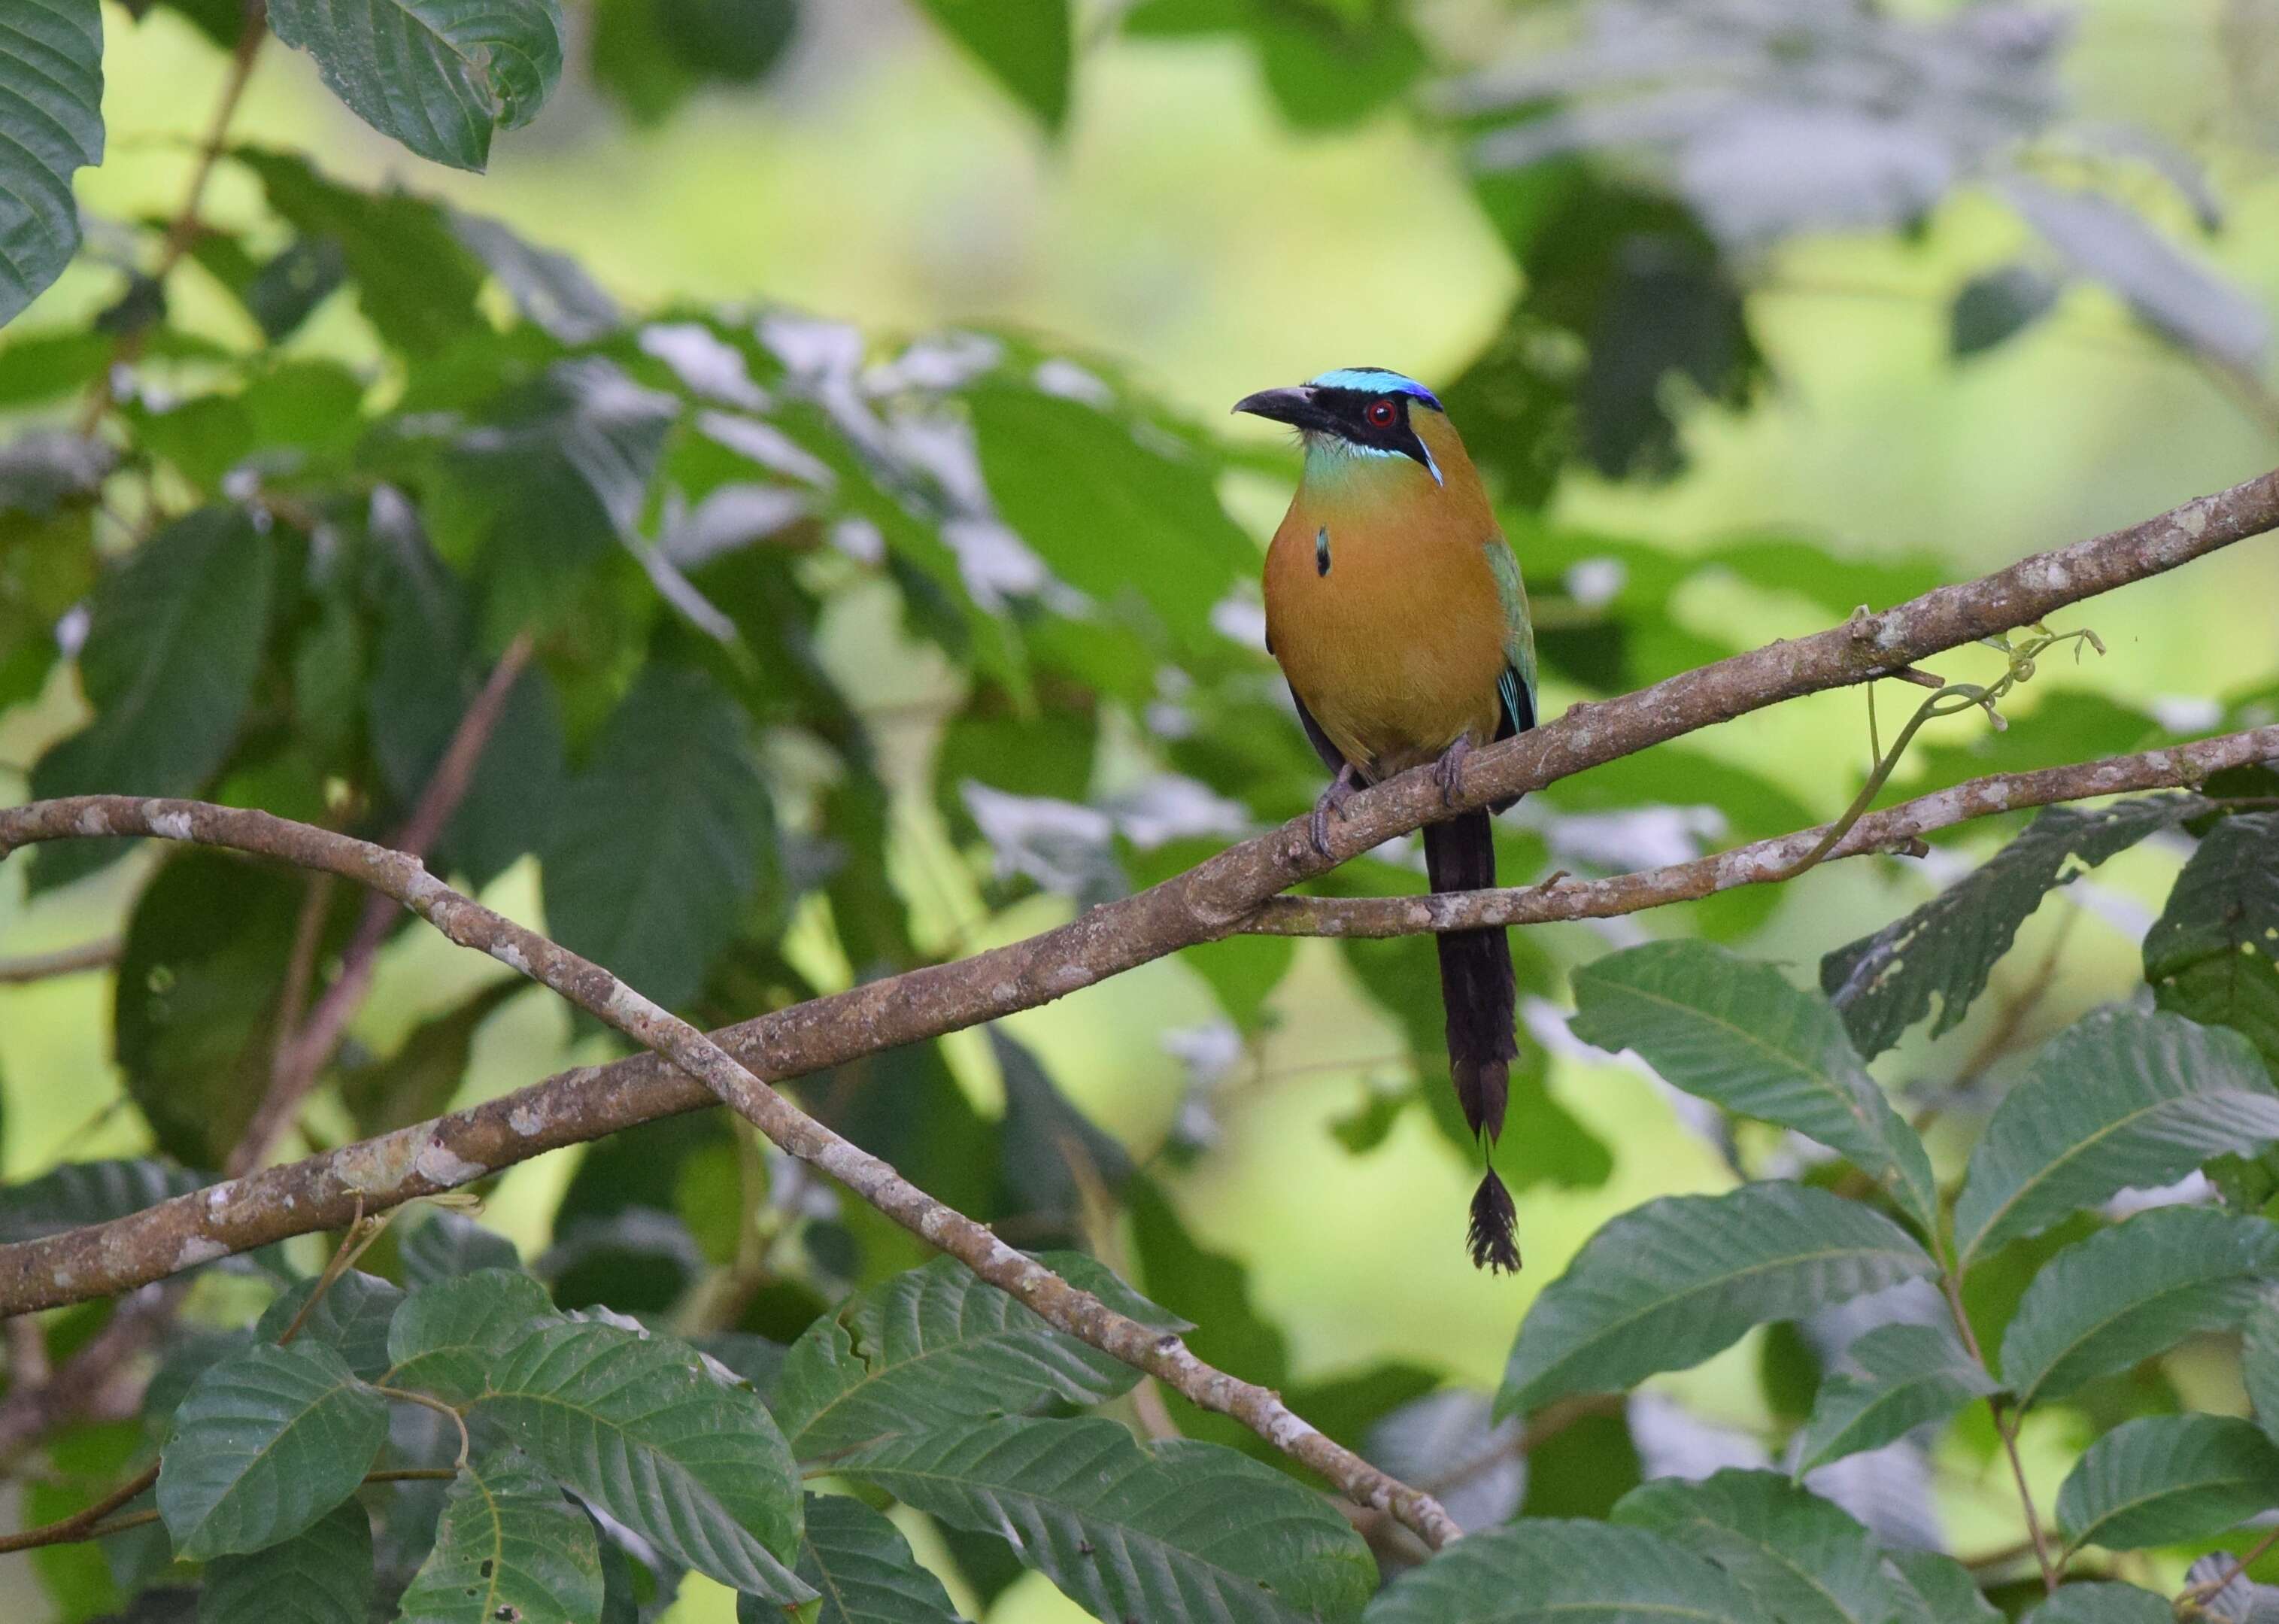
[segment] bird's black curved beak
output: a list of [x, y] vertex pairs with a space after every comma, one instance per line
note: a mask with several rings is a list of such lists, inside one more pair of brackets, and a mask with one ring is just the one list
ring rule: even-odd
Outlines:
[[1312, 391], [1305, 386], [1262, 390], [1244, 397], [1232, 409], [1234, 413], [1255, 415], [1307, 431], [1326, 431], [1334, 427], [1333, 416], [1314, 402]]

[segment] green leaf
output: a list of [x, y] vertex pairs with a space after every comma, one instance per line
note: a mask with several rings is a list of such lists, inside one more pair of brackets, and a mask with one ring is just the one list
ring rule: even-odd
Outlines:
[[1846, 1513], [1776, 1473], [1728, 1469], [1695, 1482], [1667, 1477], [1642, 1485], [1615, 1506], [1614, 1523], [1651, 1529], [1714, 1563], [1760, 1604], [1765, 1616], [1787, 1624], [1884, 1624], [1900, 1601], [1899, 1591], [1884, 1572], [1882, 1552], [1864, 1528]]
[[1544, 1290], [1523, 1323], [1497, 1402], [1498, 1415], [1529, 1410], [1570, 1393], [1620, 1391], [1650, 1374], [1691, 1367], [1729, 1345], [1757, 1323], [1803, 1315], [1846, 1298], [1935, 1272], [1933, 1260], [1898, 1225], [1866, 1206], [1816, 1189], [1784, 1183], [1761, 1183], [1719, 1195], [1661, 1198], [1618, 1216], [1596, 1231], [1561, 1277]]
[[[78, 657], [81, 683], [96, 716], [85, 728], [51, 746], [33, 767], [32, 794], [42, 799], [98, 793], [188, 797], [203, 788], [224, 762], [236, 739], [259, 665], [268, 623], [273, 549], [248, 513], [231, 508], [207, 508], [169, 525], [101, 578], [93, 597], [87, 640]], [[35, 891], [80, 877], [124, 855], [124, 842], [101, 841], [43, 848], [34, 868]]]
[[491, 330], [475, 304], [482, 282], [482, 270], [471, 253], [453, 236], [440, 204], [403, 193], [370, 193], [334, 184], [297, 155], [239, 148], [234, 157], [260, 179], [271, 208], [311, 243], [336, 245], [364, 314], [385, 342], [411, 355], [432, 356], [461, 339], [480, 336]]
[[481, 171], [487, 164], [492, 135], [529, 123], [550, 93], [562, 71], [563, 26], [559, 0], [271, 0], [268, 20], [280, 41], [311, 55], [326, 86], [367, 124], [422, 157], [464, 170]]
[[392, 1055], [341, 1069], [338, 1079], [341, 1096], [362, 1133], [373, 1137], [440, 1115], [447, 1112], [466, 1074], [475, 1034], [483, 1023], [506, 1002], [528, 989], [527, 981], [509, 976], [480, 987], [457, 1005], [418, 1024]]
[[[1216, 499], [1214, 466], [1158, 436], [1144, 445], [1131, 425], [1086, 404], [1002, 384], [986, 384], [968, 392], [983, 472], [1002, 517], [1061, 579], [1106, 604], [1134, 590], [1177, 636], [1198, 635], [1238, 576], [1257, 569], [1257, 548], [1227, 516]], [[1125, 539], [1113, 549], [1100, 545], [1105, 533]], [[978, 0], [960, 0], [978, 11]]]
[[2072, 1548], [2094, 1544], [2120, 1551], [2209, 1537], [2279, 1502], [2279, 1449], [2249, 1421], [2208, 1414], [2148, 1416], [2124, 1422], [2091, 1444], [2061, 1487], [2056, 1507], [2056, 1522]]
[[590, 344], [620, 326], [624, 317], [613, 299], [569, 255], [534, 245], [501, 221], [454, 210], [449, 216], [454, 232], [503, 285], [525, 317], [565, 344]]
[[372, 1605], [374, 1578], [371, 1524], [364, 1507], [352, 1499], [336, 1506], [303, 1533], [251, 1554], [219, 1556], [207, 1565], [198, 1605], [199, 1624], [365, 1624]]
[[1897, 1324], [1877, 1328], [1854, 1339], [1843, 1357], [1856, 1371], [1839, 1369], [1823, 1381], [1799, 1443], [1796, 1471], [1800, 1475], [1829, 1461], [1888, 1444], [1924, 1423], [1947, 1417], [1973, 1398], [1989, 1396], [1997, 1387], [1948, 1327]]
[[1927, 1154], [1915, 1133], [1897, 1115], [1856, 1056], [1842, 1023], [1823, 999], [1794, 988], [1778, 970], [1696, 938], [1646, 944], [1602, 958], [1573, 974], [1577, 1012], [1569, 1023], [1577, 1037], [1604, 1050], [1634, 1049], [1666, 1082], [1737, 1112], [1789, 1128], [1826, 1145], [1880, 1180], [1927, 1234], [1937, 1229], [1938, 1195]]
[[1999, 1370], [2021, 1407], [2066, 1398], [2090, 1381], [2129, 1367], [2200, 1333], [2235, 1329], [2262, 1298], [2265, 1284], [2279, 1275], [2279, 1227], [2263, 1220], [2203, 1207], [2175, 1207], [2146, 1211], [2059, 1252], [2037, 1273], [2003, 1336]]
[[0, 130], [9, 138], [0, 144], [0, 326], [11, 320], [58, 275], [80, 247], [79, 217], [72, 181], [77, 168], [104, 161], [102, 20], [96, 0], [27, 0], [12, 9], [7, 35], [0, 38]]
[[1086, 1186], [1119, 1197], [1133, 1169], [1130, 1156], [1117, 1141], [1093, 1124], [1063, 1095], [1032, 1053], [994, 1023], [987, 1030], [1006, 1092], [1001, 1144], [1006, 1181], [1017, 1211], [1034, 1226], [1041, 1245], [1045, 1230], [1072, 1238], [1081, 1230]]
[[[886, 1517], [852, 1498], [809, 1495], [806, 1498], [806, 1528], [796, 1572], [823, 1597], [815, 1624], [959, 1624], [959, 1617], [939, 1579], [919, 1564], [901, 1533]], [[743, 1597], [738, 1602], [738, 1624], [776, 1624], [781, 1613], [754, 1597]]]
[[794, 0], [596, 0], [588, 68], [597, 87], [620, 103], [637, 122], [650, 125], [666, 117], [694, 91], [709, 83], [747, 84], [763, 79], [794, 38], [799, 16]]
[[1059, 131], [1068, 113], [1074, 52], [1070, 0], [920, 0], [920, 4], [940, 27], [978, 60], [1013, 98], [1036, 117], [1049, 130]]
[[388, 1328], [386, 1351], [391, 1385], [429, 1392], [454, 1404], [472, 1401], [486, 1390], [488, 1368], [506, 1350], [525, 1340], [537, 1322], [558, 1320], [543, 1286], [518, 1270], [487, 1268], [424, 1283], [409, 1296]]
[[142, 1158], [65, 1163], [42, 1176], [0, 1187], [0, 1244], [16, 1244], [121, 1217], [203, 1187], [208, 1181], [200, 1175], [157, 1159]]
[[407, 1284], [414, 1288], [484, 1269], [519, 1272], [520, 1258], [513, 1243], [505, 1237], [460, 1214], [439, 1210], [425, 1222], [409, 1228], [398, 1241], [398, 1258]]
[[297, 1342], [287, 1348], [259, 1344], [209, 1368], [195, 1383], [179, 1407], [162, 1453], [156, 1501], [180, 1557], [186, 1561], [254, 1551], [308, 1529], [354, 1491], [386, 1438], [388, 1413], [383, 1398], [354, 1376], [338, 1352], [319, 1344]]
[[1932, 1551], [1918, 1550], [1893, 1550], [1887, 1558], [1899, 1579], [1907, 1586], [1900, 1613], [1895, 1615], [1895, 1624], [2004, 1624], [2004, 1615], [1984, 1597], [1973, 1574], [1955, 1559]]
[[2203, 1028], [2179, 1016], [2114, 1009], [2091, 1014], [2050, 1040], [1998, 1106], [1971, 1155], [1953, 1216], [1958, 1267], [1963, 1268], [2009, 1239], [2038, 1232], [2078, 1210], [2102, 1203], [2123, 1188], [2155, 1188], [2175, 1181], [2218, 1153], [2247, 1151], [2279, 1138], [2279, 1092], [2245, 1039], [2223, 1028]]
[[2096, 1582], [2068, 1585], [2027, 1615], [2026, 1624], [2171, 1624], [2174, 1615], [2166, 1597], [2121, 1582]]
[[400, 1603], [399, 1624], [494, 1624], [507, 1619], [520, 1624], [595, 1624], [603, 1606], [602, 1558], [593, 1523], [530, 1459], [515, 1450], [490, 1455], [460, 1474], [445, 1501], [434, 1546]]
[[2022, 924], [2051, 890], [2206, 807], [2196, 796], [2169, 795], [2121, 801], [2091, 810], [2062, 805], [2044, 809], [2022, 834], [1981, 867], [1890, 926], [1827, 954], [1821, 965], [1821, 985], [1838, 1008], [1860, 1052], [1869, 1059], [1891, 1047], [1907, 1028], [1930, 1013], [1936, 997], [1939, 1012], [1930, 1031], [1934, 1038], [1959, 1024]]
[[[1054, 1329], [1033, 1312], [953, 1260], [943, 1257], [863, 1292], [810, 1328], [792, 1347], [771, 1394], [771, 1406], [795, 1457], [803, 1461], [825, 1460], [866, 1444], [1035, 1407], [1055, 1398], [1085, 1406], [1129, 1391], [1139, 1375], [1131, 1367]], [[1114, 1306], [1155, 1322], [1163, 1316], [1098, 1264], [1073, 1254], [1047, 1254], [1048, 1264]]]
[[499, 1424], [532, 1457], [597, 1508], [650, 1542], [664, 1557], [731, 1586], [786, 1605], [806, 1601], [813, 1592], [790, 1572], [802, 1528], [799, 1488], [789, 1450], [756, 1397], [717, 1382], [686, 1344], [597, 1322], [539, 1325], [494, 1360], [474, 1413]]
[[1299, 1620], [1353, 1618], [1375, 1583], [1375, 1562], [1348, 1524], [1320, 1495], [1271, 1468], [1218, 1445], [1176, 1439], [1143, 1449], [1120, 1424], [1096, 1419], [1048, 1421], [1008, 1418], [917, 1433], [847, 1457], [837, 1467], [956, 1528], [997, 1535], [1077, 1602], [1101, 1619], [1143, 1618], [1155, 1624], [1293, 1624]]
[[2205, 835], [2171, 890], [2166, 907], [2144, 941], [2145, 974], [2160, 1007], [2203, 1023], [2238, 1030], [2254, 1044], [2267, 1067], [2279, 1076], [2279, 813], [2257, 813], [2222, 818]]
[[1592, 1521], [1532, 1519], [1468, 1536], [1434, 1559], [1409, 1570], [1368, 1605], [1364, 1624], [1766, 1624], [1761, 1605], [1718, 1567], [1656, 1532]]
[[[388, 1281], [352, 1269], [337, 1279], [303, 1319], [295, 1340], [319, 1343], [338, 1352], [355, 1375], [368, 1381], [377, 1380], [390, 1367], [389, 1342], [391, 1323], [406, 1294]], [[307, 1304], [318, 1282], [314, 1278], [297, 1283], [273, 1300], [256, 1325], [256, 1336], [266, 1342], [278, 1343]]]
[[2061, 289], [2058, 282], [2037, 267], [2023, 263], [2011, 263], [1971, 279], [1959, 292], [1951, 311], [1949, 354], [1958, 361], [2001, 345], [2038, 320], [2053, 308]]
[[774, 824], [767, 787], [761, 776], [746, 712], [710, 678], [694, 670], [651, 665], [613, 713], [586, 770], [575, 776], [543, 858], [545, 908], [556, 940], [609, 969], [659, 1004], [673, 1007], [694, 995], [712, 959], [733, 939], [773, 860]]
[[2267, 1435], [2279, 1444], [2279, 1293], [2267, 1293], [2244, 1320], [2242, 1354], [2242, 1379], [2258, 1421]]

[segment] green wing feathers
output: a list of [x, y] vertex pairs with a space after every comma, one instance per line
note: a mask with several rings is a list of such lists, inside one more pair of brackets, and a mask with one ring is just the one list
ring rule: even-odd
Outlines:
[[1531, 615], [1518, 560], [1507, 540], [1498, 535], [1484, 545], [1497, 586], [1505, 618], [1504, 641], [1507, 666], [1500, 685], [1505, 706], [1515, 731], [1524, 731], [1533, 725], [1539, 715], [1538, 670]]

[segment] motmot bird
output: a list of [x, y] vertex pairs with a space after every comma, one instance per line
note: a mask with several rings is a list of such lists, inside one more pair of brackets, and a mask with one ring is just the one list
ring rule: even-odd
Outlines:
[[[1307, 737], [1334, 776], [1311, 816], [1313, 844], [1328, 856], [1328, 826], [1356, 788], [1429, 763], [1434, 766], [1445, 806], [1458, 800], [1468, 752], [1535, 725], [1539, 687], [1531, 624], [1519, 563], [1497, 523], [1484, 485], [1439, 399], [1418, 381], [1384, 368], [1330, 371], [1301, 386], [1253, 393], [1233, 409], [1295, 427], [1304, 447], [1302, 479], [1267, 553], [1264, 589], [1269, 651], [1281, 666]], [[1506, 931], [1494, 927], [1437, 936], [1451, 1076], [1469, 1128], [1492, 1144], [1504, 1126], [1509, 1063], [1516, 1058], [1515, 976]], [[1485, 888], [1496, 883], [1491, 812], [1476, 808], [1427, 825], [1423, 831], [1430, 886], [1435, 892]], [[1471, 1204], [1468, 1244], [1476, 1266], [1514, 1272], [1520, 1267], [1512, 1199], [1490, 1165]]]

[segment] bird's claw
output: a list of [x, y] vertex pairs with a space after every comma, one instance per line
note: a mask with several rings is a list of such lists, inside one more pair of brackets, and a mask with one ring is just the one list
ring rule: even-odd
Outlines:
[[1444, 807], [1454, 808], [1461, 795], [1464, 762], [1473, 748], [1469, 738], [1461, 736], [1439, 757], [1434, 769], [1435, 779], [1439, 785]]
[[1346, 803], [1355, 792], [1358, 786], [1351, 767], [1342, 769], [1317, 800], [1312, 812], [1309, 824], [1311, 841], [1316, 852], [1325, 859], [1332, 856], [1328, 838], [1328, 823], [1332, 816], [1342, 818]]

